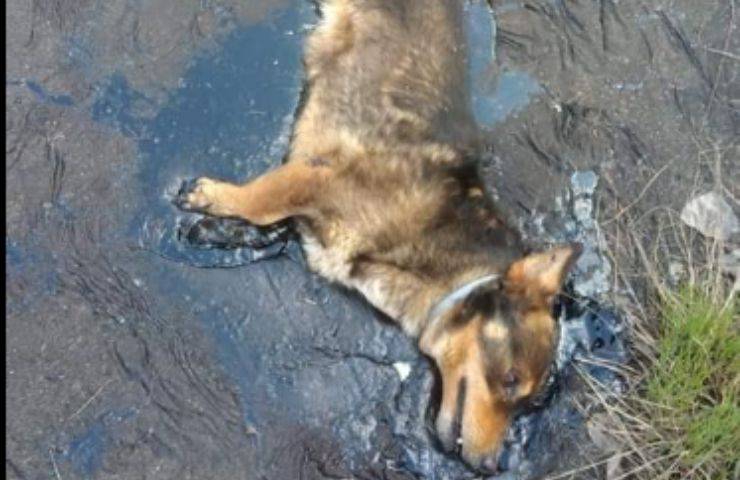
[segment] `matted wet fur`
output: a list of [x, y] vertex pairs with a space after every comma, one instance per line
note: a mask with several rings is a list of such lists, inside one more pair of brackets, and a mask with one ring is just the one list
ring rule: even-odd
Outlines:
[[322, 19], [305, 44], [305, 60], [308, 94], [297, 119], [286, 164], [241, 185], [201, 177], [180, 199], [183, 207], [217, 216], [242, 218], [261, 226], [294, 217], [310, 268], [329, 279], [357, 290], [419, 341], [419, 348], [435, 362], [442, 377], [442, 398], [435, 426], [443, 447], [450, 450], [460, 447], [463, 458], [474, 468], [496, 471], [500, 446], [514, 412], [540, 390], [552, 360], [555, 342], [555, 325], [550, 305], [579, 249], [567, 246], [525, 256], [517, 234], [505, 226], [486, 194], [474, 163], [479, 151], [478, 131], [471, 113], [466, 68], [466, 48], [461, 16], [464, 0], [327, 0], [321, 3]]

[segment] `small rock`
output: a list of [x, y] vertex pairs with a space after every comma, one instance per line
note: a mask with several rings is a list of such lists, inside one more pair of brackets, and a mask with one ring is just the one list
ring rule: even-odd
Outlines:
[[720, 194], [713, 192], [709, 192], [693, 199], [686, 204], [681, 213], [681, 219], [684, 223], [700, 232], [705, 236], [722, 240], [727, 240], [733, 235], [740, 232], [740, 224], [731, 207]]
[[410, 374], [411, 370], [411, 365], [406, 362], [394, 362], [393, 366], [397, 372], [402, 382], [407, 379]]

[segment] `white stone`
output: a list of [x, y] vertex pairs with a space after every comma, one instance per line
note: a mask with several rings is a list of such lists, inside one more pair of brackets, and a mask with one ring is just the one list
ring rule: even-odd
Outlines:
[[405, 381], [410, 374], [411, 370], [411, 365], [406, 362], [394, 362], [393, 366], [397, 372], [401, 381]]
[[731, 207], [720, 194], [714, 192], [710, 192], [694, 198], [685, 205], [681, 213], [681, 219], [684, 223], [700, 232], [705, 236], [722, 240], [727, 240], [733, 235], [740, 232], [740, 224]]

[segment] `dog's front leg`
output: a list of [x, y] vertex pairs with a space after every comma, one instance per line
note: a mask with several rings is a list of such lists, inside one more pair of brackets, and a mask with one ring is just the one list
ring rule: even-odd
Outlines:
[[331, 176], [331, 168], [322, 162], [302, 161], [295, 160], [285, 164], [244, 184], [235, 184], [205, 177], [201, 177], [180, 192], [177, 202], [182, 209], [198, 211], [214, 216], [242, 218], [256, 225], [269, 225], [292, 216], [309, 214], [316, 199]]

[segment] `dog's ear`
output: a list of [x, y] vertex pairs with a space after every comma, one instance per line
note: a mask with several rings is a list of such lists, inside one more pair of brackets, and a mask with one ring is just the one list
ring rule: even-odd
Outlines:
[[506, 273], [504, 282], [507, 293], [516, 296], [522, 296], [529, 304], [551, 304], [554, 297], [558, 292], [569, 270], [582, 251], [582, 245], [574, 242], [574, 244], [558, 247], [542, 252], [530, 254], [512, 263]]

